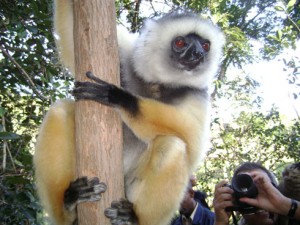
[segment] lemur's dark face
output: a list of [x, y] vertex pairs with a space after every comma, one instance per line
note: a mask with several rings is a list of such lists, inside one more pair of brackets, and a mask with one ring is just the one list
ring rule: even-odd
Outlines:
[[189, 34], [185, 36], [178, 36], [172, 40], [171, 45], [171, 56], [172, 60], [176, 63], [178, 67], [184, 70], [188, 70], [189, 71], [195, 69], [199, 64], [204, 62], [208, 53], [210, 49], [210, 41], [199, 36], [195, 34]]

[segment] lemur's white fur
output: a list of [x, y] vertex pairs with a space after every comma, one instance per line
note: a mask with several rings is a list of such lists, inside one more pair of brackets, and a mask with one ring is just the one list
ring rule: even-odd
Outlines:
[[[146, 21], [144, 31], [141, 35], [140, 39], [147, 39], [147, 42], [137, 42], [135, 46], [136, 51], [134, 51], [133, 62], [138, 75], [148, 82], [169, 84], [175, 86], [187, 86], [199, 88], [206, 88], [211, 82], [218, 69], [219, 61], [222, 53], [222, 47], [224, 44], [224, 38], [220, 30], [209, 21], [201, 18], [187, 17], [188, 18], [183, 18], [166, 21], [167, 26], [154, 20], [150, 20]], [[210, 53], [207, 58], [207, 62], [199, 66], [196, 70], [188, 71], [179, 70], [166, 63], [167, 54], [170, 47], [170, 40], [178, 36], [191, 33], [192, 30], [195, 34], [200, 34], [202, 38], [210, 40], [211, 44]], [[154, 46], [156, 50], [153, 51]]]
[[[123, 31], [118, 30], [118, 37], [122, 75], [122, 81], [125, 89], [136, 95], [142, 96], [138, 102], [139, 116], [135, 116], [121, 109], [120, 114], [124, 122], [124, 172], [126, 188], [126, 197], [132, 202], [140, 225], [167, 225], [179, 206], [185, 190], [190, 175], [198, 165], [200, 159], [204, 157], [206, 150], [205, 142], [208, 138], [210, 103], [204, 93], [216, 73], [224, 44], [224, 37], [221, 31], [210, 22], [195, 16], [172, 19], [148, 20], [139, 37]], [[37, 186], [42, 203], [56, 224], [71, 224], [75, 214], [64, 209], [63, 196], [68, 184], [75, 179], [73, 170], [75, 166], [74, 152], [74, 103], [69, 100], [62, 100], [50, 109], [44, 121], [39, 133], [34, 160], [36, 171]], [[192, 70], [186, 71], [173, 68], [168, 64], [171, 41], [177, 36], [182, 36], [193, 33], [211, 41], [210, 50], [204, 63]], [[65, 65], [74, 73], [74, 54], [72, 1], [65, 1], [55, 0], [55, 32], [59, 37], [57, 43], [61, 58]], [[172, 88], [185, 87], [199, 90], [195, 92], [191, 91], [169, 103], [160, 102], [160, 89], [161, 85]], [[66, 162], [65, 157], [69, 158]]]

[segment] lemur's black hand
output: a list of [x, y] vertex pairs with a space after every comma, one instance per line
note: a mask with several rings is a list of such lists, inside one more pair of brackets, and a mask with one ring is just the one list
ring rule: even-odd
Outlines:
[[75, 87], [72, 93], [76, 100], [91, 100], [96, 101], [109, 106], [121, 107], [129, 111], [134, 114], [138, 112], [138, 101], [137, 97], [126, 91], [112, 84], [106, 82], [94, 76], [91, 72], [87, 72], [86, 75], [87, 77], [96, 82], [78, 82], [80, 81], [75, 82]]
[[105, 192], [107, 188], [106, 184], [102, 182], [99, 182], [99, 180], [97, 177], [93, 177], [89, 179], [86, 177], [80, 177], [75, 181], [71, 182], [69, 187], [68, 188], [65, 192], [64, 196], [64, 200], [65, 208], [69, 210], [73, 210], [76, 206], [78, 204], [82, 202], [90, 202], [97, 201], [101, 199], [101, 194]]
[[110, 97], [115, 95], [114, 92], [115, 92], [119, 89], [117, 87], [102, 80], [94, 76], [91, 72], [87, 72], [86, 75], [90, 79], [96, 81], [94, 82], [82, 82], [76, 81], [75, 83], [75, 87], [72, 93], [74, 96], [76, 100], [91, 100], [99, 102], [103, 104], [110, 105], [108, 106], [113, 105], [113, 99]]

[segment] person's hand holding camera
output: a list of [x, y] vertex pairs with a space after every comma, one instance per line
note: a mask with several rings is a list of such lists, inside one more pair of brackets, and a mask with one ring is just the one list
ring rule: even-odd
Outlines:
[[[288, 198], [281, 194], [279, 190], [278, 189], [274, 187], [269, 178], [265, 173], [258, 171], [254, 171], [249, 173], [252, 177], [258, 189], [259, 195], [255, 198], [241, 198], [240, 201], [266, 210], [275, 213], [283, 215], [288, 215], [291, 205], [291, 199]], [[296, 219], [299, 219], [299, 213], [296, 213], [295, 216]]]
[[229, 187], [225, 185], [228, 183], [225, 179], [215, 186], [214, 196], [213, 205], [215, 213], [215, 225], [225, 225], [229, 224], [230, 212], [225, 211], [226, 208], [229, 207], [233, 206], [233, 190]]
[[[230, 185], [228, 185], [226, 181], [222, 181], [216, 185], [215, 189], [213, 205], [215, 210], [215, 225], [229, 225], [230, 212], [238, 211], [242, 214], [244, 222], [248, 224], [254, 225], [258, 224], [269, 225], [277, 224], [279, 218], [278, 215], [287, 216], [292, 219], [300, 220], [300, 205], [298, 201], [290, 199], [281, 193], [272, 182], [276, 182], [271, 173], [262, 167], [254, 163], [246, 163], [237, 169], [233, 177]], [[235, 217], [233, 217], [236, 225]]]

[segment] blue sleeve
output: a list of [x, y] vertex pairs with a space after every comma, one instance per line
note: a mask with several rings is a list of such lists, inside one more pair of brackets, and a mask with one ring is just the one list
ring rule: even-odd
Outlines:
[[215, 214], [211, 211], [204, 207], [203, 206], [204, 214], [203, 224], [200, 225], [213, 225], [215, 220]]
[[215, 214], [213, 212], [199, 204], [193, 221], [193, 225], [213, 225], [214, 223], [215, 218]]
[[177, 216], [174, 220], [173, 218], [171, 225], [182, 225], [181, 218], [179, 215], [178, 218]]

